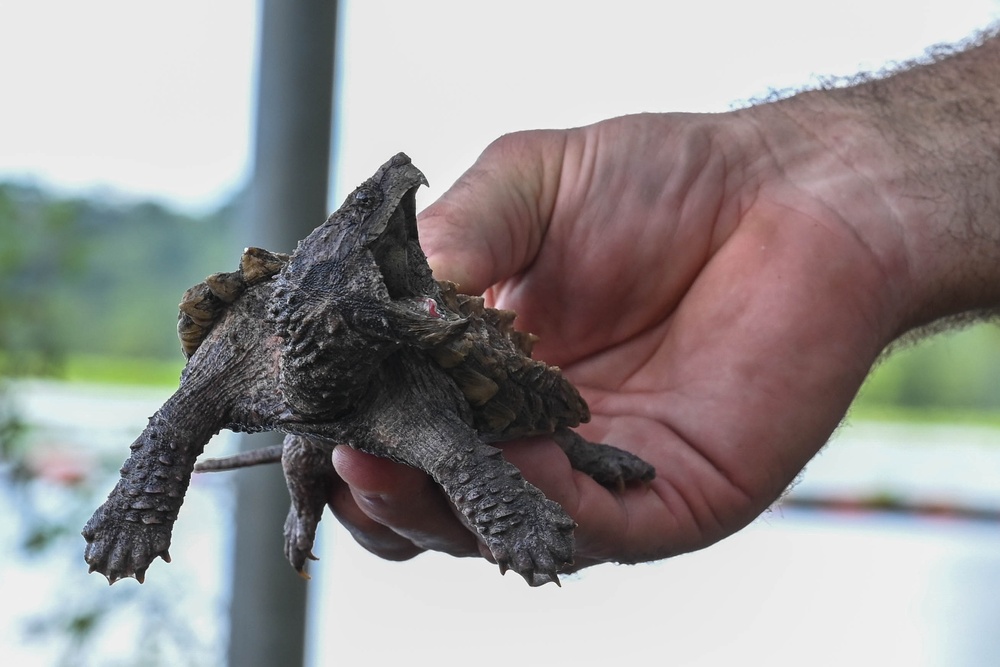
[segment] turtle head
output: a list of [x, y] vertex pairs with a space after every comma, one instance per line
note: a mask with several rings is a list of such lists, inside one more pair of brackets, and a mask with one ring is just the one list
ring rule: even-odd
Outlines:
[[463, 317], [446, 309], [417, 237], [415, 191], [427, 180], [402, 152], [393, 157], [348, 196], [342, 206], [298, 245], [288, 264], [279, 273], [270, 315], [284, 340], [282, 356], [282, 393], [301, 414], [316, 414], [347, 405], [385, 358], [401, 346], [435, 347], [463, 333], [467, 323]]
[[431, 275], [425, 257], [420, 249], [417, 232], [415, 194], [420, 185], [426, 185], [426, 179], [405, 154], [399, 153], [384, 164], [369, 178], [348, 195], [341, 207], [309, 235], [299, 243], [286, 273], [304, 287], [325, 291], [334, 286], [342, 293], [348, 286], [344, 282], [363, 283], [365, 291], [371, 289], [373, 281], [383, 283], [390, 299], [424, 293]]

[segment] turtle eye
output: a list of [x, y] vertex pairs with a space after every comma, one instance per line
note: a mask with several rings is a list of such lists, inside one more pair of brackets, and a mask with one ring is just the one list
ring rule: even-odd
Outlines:
[[362, 206], [369, 207], [377, 205], [379, 198], [377, 193], [371, 191], [369, 188], [363, 186], [354, 191], [353, 196], [354, 201]]

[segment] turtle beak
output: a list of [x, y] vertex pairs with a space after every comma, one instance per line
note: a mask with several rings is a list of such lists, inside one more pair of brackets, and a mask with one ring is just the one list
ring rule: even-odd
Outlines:
[[419, 186], [428, 184], [422, 173], [412, 165], [405, 154], [399, 153], [380, 168], [371, 179], [384, 195], [379, 207], [366, 220], [368, 241], [366, 245], [380, 272], [390, 297], [396, 299], [430, 294], [435, 286], [428, 267], [426, 258], [420, 248], [417, 228], [415, 194]]
[[402, 243], [411, 240], [417, 241], [415, 192], [420, 185], [429, 185], [422, 172], [413, 165], [409, 157], [400, 152], [379, 168], [370, 180], [382, 195], [382, 200], [377, 209], [366, 218], [368, 246], [386, 235], [390, 235]]
[[[396, 258], [401, 248], [405, 255], [413, 254], [407, 249], [415, 246], [419, 252], [417, 237], [415, 191], [421, 185], [428, 182], [405, 154], [399, 153], [379, 168], [374, 175], [353, 191], [337, 211], [299, 243], [283, 273], [290, 277], [299, 274], [304, 281], [307, 274], [317, 274], [310, 280], [323, 282], [331, 277], [318, 278], [320, 273], [329, 274], [336, 265], [340, 271], [358, 271], [357, 267], [350, 269], [346, 268], [364, 256], [375, 263], [371, 268], [387, 272], [391, 281], [407, 266], [397, 266]], [[412, 264], [407, 258], [403, 256], [404, 264]]]

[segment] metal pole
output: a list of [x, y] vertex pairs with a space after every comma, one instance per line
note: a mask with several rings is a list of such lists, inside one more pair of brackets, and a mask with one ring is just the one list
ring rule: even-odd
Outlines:
[[[295, 244], [327, 216], [337, 0], [262, 0], [258, 63], [254, 168], [243, 243], [283, 252], [293, 251]], [[306, 620], [306, 586], [284, 559], [282, 529], [289, 502], [281, 471], [276, 466], [246, 470], [236, 473], [235, 559], [233, 564], [228, 663], [234, 667], [267, 667], [304, 664]], [[241, 436], [241, 449], [251, 449], [280, 441], [280, 435]]]

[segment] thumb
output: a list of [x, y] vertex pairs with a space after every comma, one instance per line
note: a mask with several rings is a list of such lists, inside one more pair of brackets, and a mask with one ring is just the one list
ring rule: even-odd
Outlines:
[[537, 254], [554, 208], [566, 142], [567, 131], [528, 131], [503, 136], [490, 144], [473, 165], [434, 203], [422, 212], [418, 219], [421, 243], [436, 278], [456, 282], [463, 293], [480, 294], [496, 282], [512, 276], [529, 266]]

